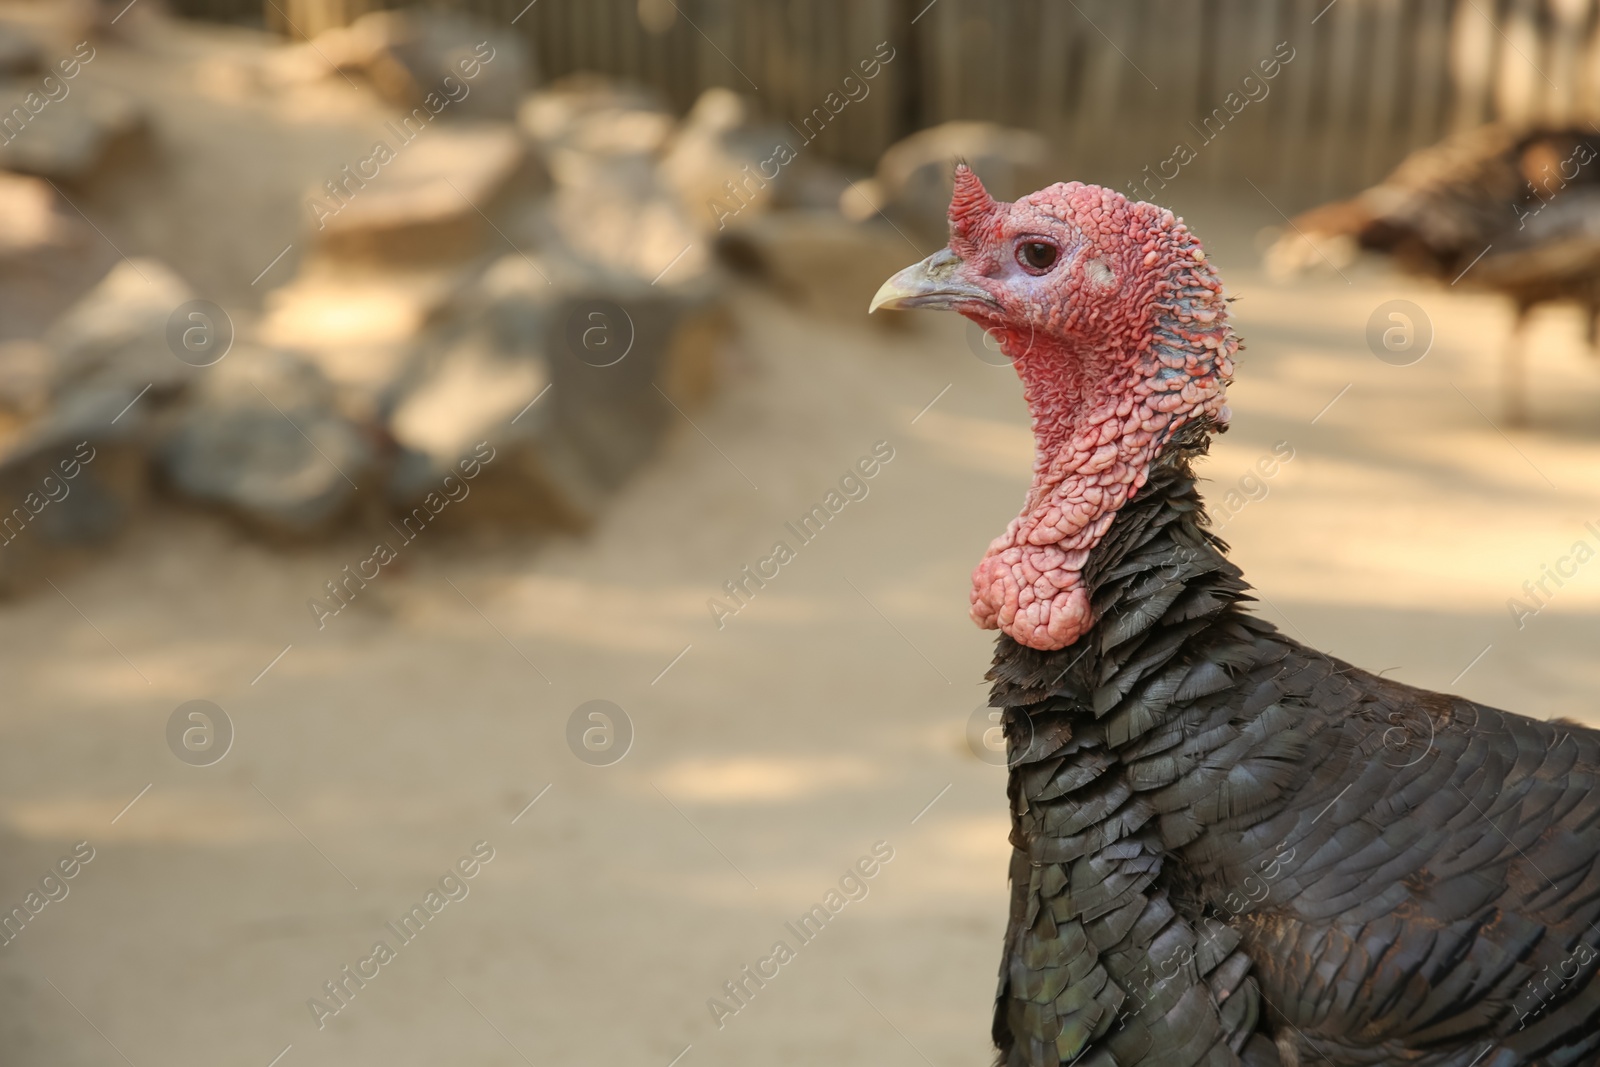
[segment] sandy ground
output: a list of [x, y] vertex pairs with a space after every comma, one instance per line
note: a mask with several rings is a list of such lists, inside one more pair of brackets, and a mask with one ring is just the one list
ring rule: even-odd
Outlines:
[[[960, 322], [929, 316], [901, 334], [815, 321], [758, 293], [741, 296], [744, 340], [721, 394], [628, 486], [590, 538], [542, 545], [422, 539], [319, 633], [304, 602], [366, 547], [357, 542], [277, 555], [202, 517], [166, 517], [44, 596], [0, 607], [6, 714], [0, 722], [0, 807], [8, 836], [0, 899], [9, 908], [79, 839], [96, 857], [0, 956], [7, 1064], [265, 1064], [606, 1063], [982, 1063], [1005, 893], [1003, 772], [974, 758], [964, 741], [991, 643], [964, 618], [968, 569], [1021, 500], [1030, 444], [1014, 375], [973, 357]], [[1593, 701], [1600, 565], [1581, 570], [1522, 631], [1505, 604], [1600, 519], [1600, 372], [1578, 348], [1575, 320], [1555, 313], [1538, 322], [1537, 429], [1504, 435], [1494, 429], [1493, 351], [1508, 317], [1497, 303], [1363, 272], [1277, 287], [1259, 277], [1248, 238], [1266, 211], [1191, 212], [1230, 281], [1249, 348], [1234, 393], [1236, 424], [1207, 465], [1217, 499], [1281, 440], [1295, 453], [1225, 528], [1271, 619], [1357, 663], [1534, 715], [1600, 720]], [[719, 631], [706, 603], [880, 440], [895, 451], [869, 488]], [[495, 851], [470, 886], [320, 1029], [306, 1002], [375, 941], [480, 839]], [[714, 1025], [706, 1001], [757, 960], [879, 840], [894, 859], [738, 1013]], [[1361, 337], [1370, 310], [1397, 295], [1424, 306], [1438, 329], [1432, 352], [1410, 368], [1379, 363]], [[237, 727], [232, 752], [210, 768], [179, 763], [164, 741], [172, 709], [196, 697], [220, 703]], [[572, 710], [597, 697], [622, 706], [637, 733], [629, 754], [608, 768], [580, 763], [564, 740]]]
[[[1006, 888], [1003, 771], [974, 757], [965, 741], [992, 641], [966, 621], [967, 573], [1021, 502], [1031, 445], [1014, 375], [974, 357], [962, 322], [930, 315], [899, 332], [818, 320], [755, 292], [737, 298], [744, 335], [720, 393], [625, 490], [586, 540], [477, 540], [441, 521], [319, 632], [305, 601], [372, 547], [361, 539], [289, 553], [269, 550], [205, 516], [161, 513], [93, 566], [56, 576], [57, 592], [1, 605], [0, 911], [15, 906], [79, 840], [95, 857], [0, 954], [0, 1061], [8, 1065], [371, 1064], [983, 1064]], [[1600, 367], [1580, 350], [1574, 317], [1552, 312], [1536, 322], [1535, 429], [1499, 432], [1494, 355], [1510, 316], [1498, 302], [1359, 270], [1278, 286], [1260, 276], [1251, 235], [1276, 216], [1261, 202], [1184, 206], [1239, 296], [1235, 315], [1249, 345], [1233, 395], [1236, 421], [1206, 466], [1217, 502], [1283, 441], [1294, 455], [1224, 526], [1268, 618], [1358, 664], [1533, 715], [1600, 722], [1593, 645], [1600, 614], [1600, 563], [1585, 566], [1520, 630], [1505, 604], [1600, 521]], [[278, 175], [258, 170], [285, 124], [310, 121], [311, 99], [251, 104], [207, 45], [176, 57], [167, 82], [108, 51], [99, 72], [147, 94], [182, 94], [190, 111], [160, 132], [168, 163], [87, 199], [129, 252], [162, 252], [204, 274], [225, 300], [257, 300], [251, 279], [300, 225], [295, 196], [243, 217], [234, 204], [257, 181], [280, 190], [346, 160], [372, 117], [333, 110]], [[706, 603], [777, 540], [880, 440], [895, 456], [829, 526], [719, 630]], [[480, 840], [495, 858], [321, 1028], [307, 1002], [371, 947]], [[706, 1004], [780, 938], [881, 840], [894, 856], [853, 900], [719, 1028]], [[1393, 297], [1415, 300], [1438, 329], [1430, 354], [1408, 368], [1380, 363], [1362, 338], [1372, 309]], [[211, 767], [186, 766], [166, 746], [168, 717], [194, 698], [223, 706], [237, 731], [229, 754]], [[632, 719], [633, 748], [614, 766], [586, 766], [567, 746], [568, 717], [591, 699], [613, 700]], [[206, 131], [252, 107], [232, 148]]]

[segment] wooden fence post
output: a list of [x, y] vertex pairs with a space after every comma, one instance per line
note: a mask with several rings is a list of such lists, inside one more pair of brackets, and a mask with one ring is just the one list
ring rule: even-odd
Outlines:
[[[961, 117], [1038, 129], [1078, 178], [1123, 183], [1169, 156], [1178, 140], [1192, 143], [1198, 154], [1190, 179], [1228, 186], [1247, 175], [1291, 211], [1351, 191], [1379, 177], [1408, 152], [1454, 130], [1490, 121], [1583, 121], [1600, 118], [1600, 0], [1076, 0], [680, 0], [443, 0], [260, 0], [267, 25], [296, 41], [345, 24], [371, 10], [412, 2], [470, 13], [504, 26], [513, 15], [547, 79], [586, 69], [654, 86], [674, 108], [687, 108], [706, 87], [723, 84], [749, 96], [769, 119], [799, 122], [882, 40], [896, 51], [867, 99], [851, 104], [812, 151], [867, 170], [887, 146], [920, 128]], [[1270, 90], [1207, 148], [1195, 127], [1279, 41], [1287, 39], [1297, 56]], [[177, 0], [184, 12], [231, 18], [247, 0]]]
[[348, 25], [361, 15], [386, 6], [379, 0], [263, 0], [263, 16], [266, 27], [294, 39], [307, 39], [327, 30]]

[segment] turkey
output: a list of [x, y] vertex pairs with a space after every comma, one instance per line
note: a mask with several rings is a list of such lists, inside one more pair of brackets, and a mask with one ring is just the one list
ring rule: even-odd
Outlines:
[[1268, 265], [1279, 277], [1324, 261], [1341, 266], [1360, 248], [1390, 255], [1402, 269], [1452, 284], [1505, 294], [1512, 299], [1517, 315], [1504, 352], [1503, 405], [1507, 420], [1517, 426], [1527, 421], [1523, 333], [1529, 311], [1540, 303], [1572, 299], [1582, 305], [1592, 350], [1600, 317], [1600, 155], [1600, 130], [1589, 128], [1519, 128], [1493, 124], [1469, 130], [1412, 154], [1381, 183], [1348, 200], [1319, 207], [1292, 219], [1289, 230], [1268, 252]]
[[1441, 1067], [1596, 1064], [1600, 1059], [1600, 733], [1567, 723], [1537, 721], [1373, 675], [1294, 641], [1248, 611], [1249, 588], [1209, 525], [1192, 469], [1230, 417], [1225, 396], [1237, 347], [1220, 281], [1196, 237], [1167, 210], [1092, 185], [1059, 183], [1009, 204], [992, 200], [969, 169], [957, 167], [948, 247], [886, 281], [871, 308], [953, 308], [998, 338], [1022, 379], [1037, 442], [1032, 484], [1022, 512], [991, 545], [973, 574], [971, 617], [1000, 633], [990, 677], [1007, 736], [1012, 827], [1011, 900], [993, 1027], [999, 1065], [1411, 1065]]

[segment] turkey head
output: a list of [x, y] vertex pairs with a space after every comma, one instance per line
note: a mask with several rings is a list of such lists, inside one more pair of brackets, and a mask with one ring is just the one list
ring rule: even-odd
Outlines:
[[1225, 393], [1238, 343], [1229, 327], [1221, 283], [1197, 239], [1170, 211], [1091, 184], [1061, 182], [1010, 203], [993, 201], [970, 168], [956, 167], [948, 246], [887, 280], [868, 309], [949, 308], [982, 326], [1010, 358], [1022, 381], [1036, 440], [1032, 483], [1022, 512], [991, 545], [973, 573], [970, 616], [983, 628], [998, 629], [1033, 649], [1056, 650], [1072, 644], [1095, 621], [1081, 575], [1089, 552], [1104, 535], [1118, 511], [1145, 483], [1151, 463], [1173, 431], [1197, 418], [1223, 428], [1228, 418]]

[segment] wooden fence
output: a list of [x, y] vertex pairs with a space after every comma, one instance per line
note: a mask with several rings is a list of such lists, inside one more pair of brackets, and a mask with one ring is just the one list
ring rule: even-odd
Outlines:
[[[895, 51], [866, 98], [848, 105], [817, 141], [815, 150], [856, 167], [870, 167], [885, 147], [914, 129], [951, 119], [980, 119], [1041, 130], [1073, 175], [1121, 187], [1178, 169], [1187, 181], [1243, 186], [1248, 179], [1290, 211], [1377, 180], [1410, 150], [1456, 129], [1495, 119], [1587, 121], [1600, 116], [1600, 0], [931, 0], [533, 0], [435, 0], [526, 34], [545, 79], [580, 70], [600, 71], [651, 84], [682, 109], [709, 85], [746, 91], [772, 118], [800, 122], [884, 41]], [[298, 39], [397, 0], [263, 0], [266, 25]], [[244, 0], [174, 0], [183, 11], [227, 17]]]

